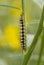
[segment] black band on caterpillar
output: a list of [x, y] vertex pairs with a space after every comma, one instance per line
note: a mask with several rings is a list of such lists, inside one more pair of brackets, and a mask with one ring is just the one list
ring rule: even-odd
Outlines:
[[20, 22], [20, 27], [21, 33], [20, 31], [21, 36], [20, 34], [21, 38], [20, 37], [21, 41], [22, 50], [26, 51], [26, 47], [25, 38], [25, 33], [24, 22], [23, 15], [21, 15]]

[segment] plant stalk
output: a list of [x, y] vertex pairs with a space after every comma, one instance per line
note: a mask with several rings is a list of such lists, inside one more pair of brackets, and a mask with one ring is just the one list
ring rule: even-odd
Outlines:
[[42, 32], [42, 36], [41, 47], [38, 60], [37, 65], [40, 65], [42, 58], [42, 56], [44, 48], [44, 29]]
[[20, 10], [20, 8], [14, 6], [8, 5], [0, 4], [0, 7], [6, 7], [16, 9]]
[[33, 51], [36, 45], [38, 38], [41, 33], [43, 26], [44, 13], [44, 8], [43, 6], [43, 10], [41, 18], [38, 29], [36, 34], [31, 45], [28, 50], [26, 54], [25, 55], [22, 65], [27, 65], [28, 61], [29, 61]]

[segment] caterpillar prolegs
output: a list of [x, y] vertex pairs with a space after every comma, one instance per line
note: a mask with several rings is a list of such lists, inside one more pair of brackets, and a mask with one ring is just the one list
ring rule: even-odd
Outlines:
[[24, 18], [23, 15], [21, 15], [20, 20], [20, 37], [21, 43], [22, 51], [26, 51], [26, 41], [25, 30]]

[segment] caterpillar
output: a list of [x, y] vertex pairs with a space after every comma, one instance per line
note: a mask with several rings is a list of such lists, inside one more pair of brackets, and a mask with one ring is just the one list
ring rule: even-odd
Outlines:
[[21, 15], [20, 20], [20, 35], [21, 43], [22, 51], [26, 51], [26, 44], [25, 33], [25, 27], [24, 22], [23, 15]]

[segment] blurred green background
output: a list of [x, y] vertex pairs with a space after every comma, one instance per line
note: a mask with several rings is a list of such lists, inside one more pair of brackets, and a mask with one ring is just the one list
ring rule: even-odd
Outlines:
[[[20, 16], [22, 12], [22, 3], [21, 3], [22, 1], [21, 0], [0, 0], [0, 4], [4, 4], [4, 5], [11, 5], [11, 6], [14, 6], [20, 8], [20, 10], [17, 10], [18, 9], [6, 8], [6, 7], [2, 7], [2, 6], [0, 6], [0, 65], [21, 65], [24, 57], [24, 54], [22, 52], [20, 48], [20, 51], [16, 51], [14, 49], [11, 48], [11, 46], [8, 45], [8, 41], [6, 40], [4, 31], [5, 31], [6, 26], [7, 26], [11, 24], [15, 26], [18, 26], [19, 27], [20, 24], [20, 21], [19, 20], [20, 20]], [[25, 9], [25, 25], [26, 25], [26, 35], [29, 35], [29, 37], [27, 42], [27, 46], [28, 46], [28, 42], [29, 44], [32, 43], [30, 41], [32, 41], [33, 37], [36, 33], [37, 32], [38, 26], [40, 21], [40, 17], [41, 17], [42, 9], [36, 3], [35, 4], [33, 0], [24, 0], [24, 9]], [[39, 54], [40, 46], [41, 45], [41, 36], [39, 37], [35, 50], [34, 51], [30, 60], [30, 62], [28, 63], [28, 65], [30, 64], [30, 65], [36, 65], [37, 64], [38, 54]], [[41, 61], [41, 65], [44, 65], [44, 51], [43, 51], [42, 61]], [[31, 39], [32, 36], [32, 39]], [[20, 35], [20, 33], [19, 34]], [[29, 40], [31, 40], [29, 41]], [[31, 36], [30, 35], [31, 35]]]

